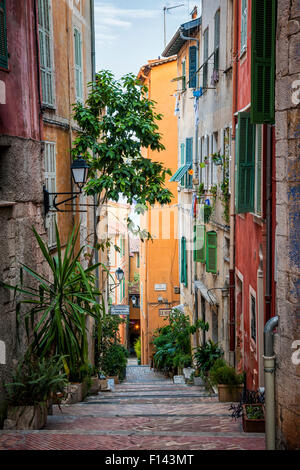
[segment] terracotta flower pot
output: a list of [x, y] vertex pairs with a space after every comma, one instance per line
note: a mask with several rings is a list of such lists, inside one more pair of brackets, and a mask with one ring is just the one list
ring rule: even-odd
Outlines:
[[231, 386], [223, 384], [218, 384], [218, 389], [219, 401], [222, 402], [238, 402], [240, 399], [244, 387], [243, 385]]
[[[265, 431], [265, 412], [264, 405], [262, 404], [256, 404], [250, 405], [244, 404], [243, 407], [242, 423], [244, 432], [264, 433]], [[260, 419], [252, 419], [247, 416], [247, 408], [248, 406], [252, 406], [256, 408], [261, 408], [263, 412], [264, 417]]]

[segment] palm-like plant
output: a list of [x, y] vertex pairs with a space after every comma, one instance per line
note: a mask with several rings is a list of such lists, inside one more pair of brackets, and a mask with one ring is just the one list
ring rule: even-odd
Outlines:
[[[87, 357], [86, 316], [97, 317], [97, 311], [100, 307], [96, 299], [101, 293], [95, 290], [93, 272], [101, 263], [96, 264], [86, 269], [80, 265], [80, 256], [84, 247], [76, 251], [76, 244], [80, 228], [74, 228], [68, 240], [64, 253], [62, 249], [58, 229], [56, 225], [57, 251], [56, 257], [52, 257], [49, 249], [33, 227], [34, 234], [51, 274], [51, 279], [46, 278], [28, 266], [22, 264], [20, 275], [21, 282], [19, 286], [2, 285], [13, 290], [21, 295], [16, 307], [19, 325], [21, 317], [21, 304], [30, 306], [29, 310], [25, 312], [24, 317], [26, 330], [29, 342], [29, 350], [41, 357], [64, 356], [64, 366], [67, 374], [83, 366]], [[38, 284], [37, 288], [23, 286], [23, 270], [36, 280]]]

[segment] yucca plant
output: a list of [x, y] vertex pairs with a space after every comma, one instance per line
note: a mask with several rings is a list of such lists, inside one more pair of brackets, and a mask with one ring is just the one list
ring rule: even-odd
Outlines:
[[[86, 319], [89, 316], [96, 318], [95, 308], [99, 308], [96, 297], [102, 294], [95, 289], [93, 273], [101, 263], [95, 264], [87, 269], [83, 268], [80, 262], [80, 256], [84, 247], [76, 251], [76, 244], [79, 232], [79, 226], [73, 229], [63, 254], [57, 224], [56, 226], [57, 254], [53, 258], [49, 249], [37, 232], [34, 227], [32, 229], [41, 251], [50, 271], [50, 279], [46, 278], [28, 266], [22, 264], [20, 271], [20, 285], [12, 286], [1, 283], [6, 287], [13, 290], [20, 295], [16, 307], [18, 326], [23, 315], [29, 343], [29, 351], [37, 355], [41, 358], [50, 357], [57, 355], [63, 357], [64, 367], [68, 377], [70, 372], [85, 366], [87, 354]], [[23, 275], [25, 271], [38, 282], [36, 288], [23, 286]], [[21, 311], [21, 305], [25, 305], [30, 308], [22, 315]]]

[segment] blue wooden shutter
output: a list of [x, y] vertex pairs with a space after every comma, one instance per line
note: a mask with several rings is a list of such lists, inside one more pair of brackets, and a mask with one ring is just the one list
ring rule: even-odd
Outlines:
[[[181, 165], [182, 167], [185, 163], [185, 153], [184, 155], [185, 149], [185, 145], [183, 142], [181, 145]], [[182, 187], [183, 185], [184, 187], [184, 183], [185, 179], [183, 176], [180, 183]]]
[[208, 232], [206, 235], [206, 271], [212, 273], [217, 274], [217, 233], [213, 231], [212, 232]]
[[276, 0], [252, 0], [252, 20], [251, 43], [251, 122], [256, 124], [271, 123], [275, 123], [275, 53], [276, 31]]
[[236, 207], [237, 213], [253, 212], [254, 208], [255, 171], [255, 127], [250, 122], [250, 113], [239, 113], [238, 118], [237, 147], [236, 164], [237, 164], [236, 171], [237, 182], [236, 191]]
[[[190, 163], [192, 169], [193, 157], [193, 138], [187, 138], [186, 141], [186, 164]], [[188, 174], [188, 171], [185, 176], [186, 180], [186, 188], [192, 188], [192, 176]]]
[[189, 87], [192, 88], [196, 88], [197, 80], [196, 69], [197, 71], [197, 47], [192, 45], [189, 49]]
[[6, 16], [6, 7], [5, 0], [0, 0], [0, 67], [7, 69], [8, 69], [8, 60], [7, 41], [7, 37]]

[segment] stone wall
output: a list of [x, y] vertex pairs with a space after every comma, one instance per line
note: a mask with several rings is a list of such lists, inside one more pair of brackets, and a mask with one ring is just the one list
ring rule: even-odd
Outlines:
[[275, 350], [277, 358], [276, 386], [277, 449], [300, 449], [300, 313], [299, 309], [300, 281], [299, 277], [300, 267], [300, 250], [299, 233], [300, 229], [299, 210], [300, 187], [299, 183], [300, 113], [300, 0], [278, 0], [278, 9], [277, 42], [276, 99], [276, 163], [277, 199], [276, 213], [277, 223], [276, 234], [277, 268], [277, 313], [279, 317], [279, 324], [278, 331], [275, 337]]
[[[15, 137], [1, 136], [0, 141], [0, 241], [0, 281], [16, 286], [20, 279], [20, 263], [26, 264], [42, 274], [47, 275], [45, 265], [32, 230], [33, 225], [41, 236], [46, 235], [43, 213], [43, 194], [42, 190], [43, 184], [42, 174], [43, 168], [43, 159], [42, 144], [37, 141]], [[14, 292], [0, 287], [0, 338], [2, 349], [0, 364], [0, 428], [2, 423], [5, 407], [3, 383], [9, 380], [12, 368], [26, 347], [26, 339], [23, 322], [19, 329], [20, 343], [17, 338], [17, 330]], [[24, 272], [24, 284], [33, 282]]]

